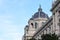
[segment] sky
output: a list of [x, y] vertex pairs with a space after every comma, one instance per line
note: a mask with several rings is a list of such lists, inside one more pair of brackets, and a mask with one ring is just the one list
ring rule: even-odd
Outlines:
[[22, 40], [22, 37], [24, 33], [24, 27], [28, 24], [28, 20], [31, 18], [34, 13], [38, 11], [39, 6], [40, 4], [43, 10], [43, 12], [44, 12], [50, 16], [52, 15], [51, 11], [50, 10], [52, 6], [52, 0], [0, 0], [0, 40]]

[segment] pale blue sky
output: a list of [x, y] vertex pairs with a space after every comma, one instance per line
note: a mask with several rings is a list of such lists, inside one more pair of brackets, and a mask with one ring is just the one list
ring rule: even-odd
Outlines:
[[50, 16], [51, 16], [51, 12], [50, 12], [52, 1], [53, 0], [0, 0], [0, 40], [21, 40], [24, 33], [23, 34], [25, 25], [29, 24], [28, 23], [29, 18], [31, 18], [34, 13], [38, 11], [39, 5], [40, 4], [41, 4], [43, 11]]

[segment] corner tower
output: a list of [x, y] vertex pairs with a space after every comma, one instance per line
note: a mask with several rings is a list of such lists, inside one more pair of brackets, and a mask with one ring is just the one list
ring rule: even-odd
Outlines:
[[39, 12], [37, 12], [29, 19], [28, 24], [25, 28], [24, 30], [25, 30], [24, 36], [24, 40], [28, 40], [31, 39], [34, 34], [37, 30], [43, 26], [48, 19], [49, 18], [48, 15], [43, 12], [41, 6], [39, 6], [38, 11]]

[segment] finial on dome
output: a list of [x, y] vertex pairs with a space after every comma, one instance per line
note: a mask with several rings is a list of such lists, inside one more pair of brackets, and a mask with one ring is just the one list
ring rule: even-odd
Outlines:
[[39, 8], [41, 8], [41, 5], [39, 3]]
[[38, 11], [42, 11], [41, 5], [39, 5]]

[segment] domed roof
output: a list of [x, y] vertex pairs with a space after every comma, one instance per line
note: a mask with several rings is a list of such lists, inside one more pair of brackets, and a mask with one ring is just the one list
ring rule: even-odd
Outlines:
[[36, 18], [49, 18], [48, 15], [43, 12], [41, 6], [40, 6], [38, 10], [39, 11], [35, 13], [30, 20], [32, 20]]
[[31, 17], [34, 18], [40, 18], [38, 17], [43, 18], [48, 18], [48, 15], [43, 12], [39, 12], [41, 13], [37, 12]]

